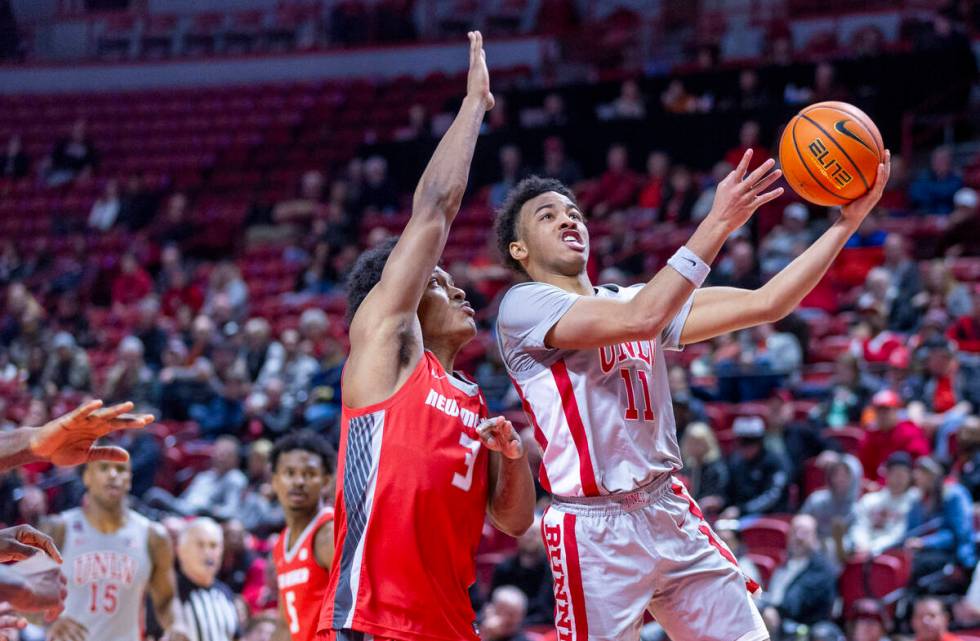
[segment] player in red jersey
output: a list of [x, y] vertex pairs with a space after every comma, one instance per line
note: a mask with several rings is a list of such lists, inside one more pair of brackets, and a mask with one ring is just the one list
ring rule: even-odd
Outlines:
[[514, 536], [524, 533], [533, 523], [534, 489], [523, 443], [509, 422], [500, 418], [488, 420], [485, 401], [477, 386], [452, 370], [456, 353], [477, 334], [474, 313], [450, 275], [437, 266], [466, 187], [468, 172], [484, 113], [494, 106], [480, 33], [471, 32], [467, 94], [456, 117], [427, 166], [414, 195], [412, 216], [396, 244], [389, 243], [363, 254], [352, 271], [348, 287], [351, 350], [342, 378], [343, 401], [336, 504], [336, 557], [320, 621], [320, 634], [328, 639], [391, 639], [403, 641], [478, 641], [474, 615], [467, 592], [475, 580], [475, 554], [486, 515], [501, 530]]
[[332, 449], [323, 437], [307, 431], [299, 431], [286, 435], [277, 441], [271, 453], [272, 485], [285, 516], [286, 526], [276, 541], [272, 553], [277, 575], [279, 598], [280, 621], [274, 637], [275, 641], [312, 641], [316, 636], [318, 619], [328, 581], [334, 554], [333, 508], [323, 504], [322, 493], [333, 476], [334, 460]]

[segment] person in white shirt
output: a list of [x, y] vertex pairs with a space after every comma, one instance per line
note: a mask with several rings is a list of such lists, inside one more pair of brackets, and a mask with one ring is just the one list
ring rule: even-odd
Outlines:
[[855, 521], [850, 531], [848, 548], [855, 553], [868, 553], [875, 555], [900, 544], [905, 536], [907, 515], [914, 502], [918, 499], [919, 493], [912, 485], [912, 458], [907, 452], [895, 452], [886, 461], [886, 485], [881, 490], [864, 495], [858, 502], [855, 514]]

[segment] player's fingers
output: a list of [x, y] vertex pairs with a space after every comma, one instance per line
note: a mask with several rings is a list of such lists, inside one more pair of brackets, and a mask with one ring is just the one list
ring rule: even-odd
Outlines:
[[777, 169], [762, 178], [762, 179], [752, 186], [750, 193], [756, 195], [765, 190], [779, 179], [782, 175], [781, 170]]
[[133, 402], [127, 401], [100, 410], [96, 415], [100, 420], [109, 421], [114, 419], [133, 410], [134, 406]]
[[25, 526], [17, 532], [17, 541], [41, 550], [48, 554], [55, 561], [60, 564], [63, 560], [58, 549], [51, 537], [29, 526]]
[[746, 151], [736, 167], [733, 171], [736, 180], [740, 182], [744, 177], [753, 153], [753, 149], [749, 148]]
[[101, 428], [103, 434], [107, 434], [111, 432], [128, 429], [139, 429], [151, 424], [156, 420], [153, 414], [137, 414], [133, 415], [125, 414], [109, 421], [106, 421]]
[[98, 446], [90, 448], [87, 454], [87, 462], [94, 462], [98, 461], [123, 463], [129, 460], [129, 455], [127, 451], [121, 448], [113, 446]]
[[[10, 628], [23, 629], [27, 624], [27, 620], [17, 615], [9, 614], [4, 615], [0, 615], [0, 628]], [[2, 633], [1, 629], [0, 633]]]
[[745, 179], [745, 183], [751, 186], [759, 182], [775, 165], [775, 159], [770, 158], [750, 173], [748, 175]]
[[92, 414], [101, 408], [103, 404], [103, 401], [99, 399], [94, 399], [81, 405], [62, 418], [69, 420], [69, 422], [84, 418]]
[[753, 202], [753, 207], [757, 209], [759, 207], [780, 197], [784, 192], [784, 190], [781, 186], [771, 191], [756, 196]]
[[3, 549], [0, 553], [0, 562], [14, 562], [26, 559], [31, 557], [35, 554], [39, 552], [38, 548], [27, 545], [16, 540], [8, 540], [5, 544]]

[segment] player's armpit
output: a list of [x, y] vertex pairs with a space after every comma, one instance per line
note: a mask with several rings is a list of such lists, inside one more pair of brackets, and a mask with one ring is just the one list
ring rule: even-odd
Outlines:
[[708, 287], [695, 291], [691, 309], [681, 333], [681, 344], [685, 345], [710, 339], [734, 331], [777, 320], [770, 311], [770, 306], [766, 304], [761, 290], [749, 290], [727, 287]]

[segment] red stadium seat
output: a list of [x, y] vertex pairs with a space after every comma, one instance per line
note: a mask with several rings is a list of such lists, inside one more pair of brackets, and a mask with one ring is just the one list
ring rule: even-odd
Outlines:
[[777, 566], [777, 562], [773, 557], [766, 555], [754, 553], [750, 553], [746, 556], [755, 564], [759, 571], [763, 587], [767, 587], [772, 574]]
[[835, 441], [839, 444], [842, 450], [847, 453], [856, 455], [859, 449], [865, 433], [862, 428], [855, 426], [845, 426], [840, 428], [828, 428], [822, 431], [824, 438]]
[[790, 528], [789, 524], [783, 520], [764, 517], [760, 517], [741, 529], [741, 538], [743, 543], [749, 551], [764, 548], [786, 549]]

